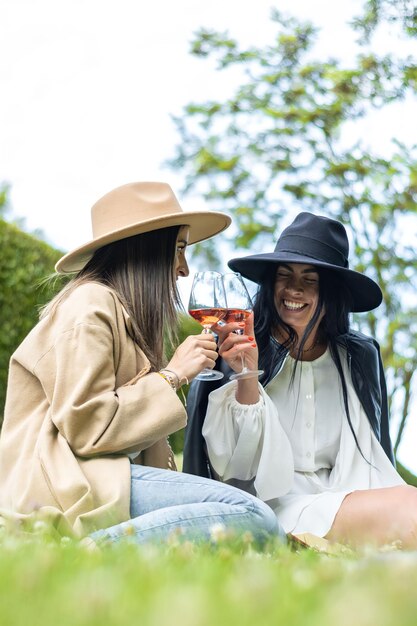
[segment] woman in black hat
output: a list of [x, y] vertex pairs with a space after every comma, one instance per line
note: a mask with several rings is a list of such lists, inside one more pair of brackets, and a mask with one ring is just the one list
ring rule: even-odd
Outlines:
[[[348, 241], [344, 227], [336, 220], [301, 212], [289, 227], [283, 231], [273, 252], [231, 260], [228, 266], [259, 285], [254, 308], [254, 320], [249, 318], [242, 334], [236, 333], [240, 325], [234, 323], [218, 328], [220, 365], [227, 375], [220, 383], [193, 383], [188, 400], [189, 414], [184, 453], [184, 471], [210, 476], [244, 488], [270, 504], [286, 532], [295, 535], [310, 534], [355, 545], [367, 542], [379, 545], [398, 540], [404, 547], [417, 546], [417, 489], [407, 486], [395, 470], [389, 432], [386, 386], [379, 348], [375, 340], [349, 328], [349, 313], [373, 310], [382, 302], [382, 293], [375, 281], [348, 268]], [[240, 371], [242, 350], [249, 368], [265, 370], [259, 384], [256, 377], [230, 382], [226, 371]]]

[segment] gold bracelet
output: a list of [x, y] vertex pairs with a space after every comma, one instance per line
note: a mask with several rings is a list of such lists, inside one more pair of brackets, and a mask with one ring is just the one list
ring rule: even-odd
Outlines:
[[175, 377], [176, 385], [176, 389], [178, 389], [181, 385], [180, 386], [180, 381], [178, 375], [173, 371], [169, 369], [163, 368], [160, 371], [160, 373], [167, 373], [168, 378], [172, 380], [173, 380], [172, 377]]
[[166, 374], [161, 371], [158, 372], [158, 373], [171, 387], [176, 393], [177, 390], [177, 386], [173, 378], [170, 376]]
[[[170, 376], [164, 373], [166, 371], [170, 372], [170, 370], [162, 370], [157, 373], [171, 386], [171, 387], [175, 392], [179, 391], [181, 395], [183, 402], [184, 406], [187, 407], [187, 403], [185, 395], [183, 390], [181, 386], [177, 387], [173, 378]], [[188, 385], [188, 378], [184, 377]], [[178, 376], [175, 374], [177, 378], [178, 380]]]
[[179, 388], [184, 385], [184, 384], [189, 385], [189, 381], [187, 377], [185, 376], [181, 377], [181, 380], [175, 371], [174, 373], [174, 371], [164, 368], [159, 371], [161, 372], [168, 372], [168, 374], [172, 374], [176, 378], [177, 382], [177, 388]]

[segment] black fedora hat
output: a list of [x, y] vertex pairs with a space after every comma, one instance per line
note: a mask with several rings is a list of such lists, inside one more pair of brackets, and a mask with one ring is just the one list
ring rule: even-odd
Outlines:
[[378, 284], [368, 277], [358, 272], [351, 270], [348, 263], [349, 245], [345, 228], [341, 223], [329, 218], [312, 214], [307, 212], [303, 212], [298, 214], [294, 220], [281, 234], [277, 242], [274, 252], [254, 255], [230, 260], [228, 264], [232, 270], [253, 281], [259, 283], [263, 281], [267, 273], [273, 269], [273, 265], [281, 263], [301, 263], [329, 269], [338, 273], [350, 291], [353, 298], [352, 312], [359, 312], [369, 311], [379, 306], [382, 300], [382, 293]]

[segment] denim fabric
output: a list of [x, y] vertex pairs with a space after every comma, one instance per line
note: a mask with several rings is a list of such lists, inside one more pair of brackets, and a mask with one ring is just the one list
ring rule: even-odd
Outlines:
[[255, 497], [237, 488], [209, 479], [172, 471], [137, 465], [131, 465], [131, 519], [115, 526], [94, 532], [91, 536], [94, 540], [104, 540], [115, 542], [123, 538], [128, 538], [136, 543], [162, 541], [175, 534], [189, 540], [203, 541], [212, 539], [214, 529], [232, 530], [238, 533], [250, 531], [256, 541], [262, 542], [271, 535], [280, 537], [285, 541], [285, 534], [278, 523], [275, 515], [270, 507]]

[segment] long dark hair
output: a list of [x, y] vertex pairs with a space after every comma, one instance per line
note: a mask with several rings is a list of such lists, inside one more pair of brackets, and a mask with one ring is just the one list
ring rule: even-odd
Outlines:
[[327, 342], [332, 360], [335, 364], [341, 383], [345, 413], [356, 444], [363, 457], [351, 420], [348, 401], [347, 386], [338, 348], [340, 341], [340, 336], [346, 334], [350, 328], [350, 316], [353, 301], [351, 293], [345, 283], [337, 272], [318, 267], [315, 268], [319, 276], [319, 292], [318, 303], [313, 316], [301, 337], [299, 337], [294, 329], [286, 324], [279, 316], [275, 303], [275, 285], [277, 265], [273, 271], [267, 274], [260, 284], [254, 303], [255, 331], [260, 356], [259, 363], [260, 369], [267, 371], [271, 365], [273, 357], [273, 349], [271, 343], [271, 336], [288, 335], [288, 339], [284, 345], [290, 350], [298, 344], [298, 348], [295, 356], [295, 369], [300, 361], [304, 347], [324, 309], [325, 312], [317, 331], [320, 340]]
[[61, 302], [79, 285], [89, 282], [96, 282], [106, 285], [115, 292], [130, 316], [132, 329], [132, 337], [148, 358], [154, 371], [164, 366], [165, 356], [165, 344], [174, 342], [176, 336], [178, 320], [177, 311], [181, 304], [174, 273], [174, 264], [177, 238], [180, 226], [172, 226], [123, 239], [109, 244], [97, 250], [85, 266], [58, 294], [43, 310], [41, 316], [52, 315]]

